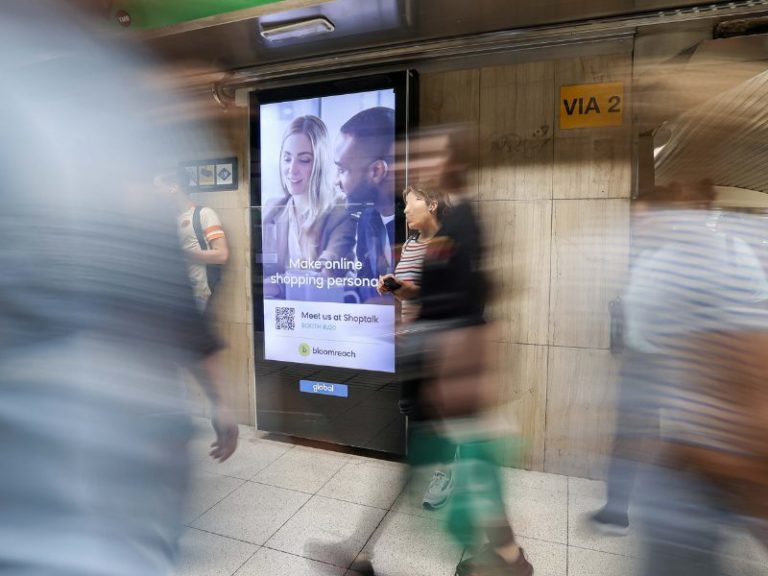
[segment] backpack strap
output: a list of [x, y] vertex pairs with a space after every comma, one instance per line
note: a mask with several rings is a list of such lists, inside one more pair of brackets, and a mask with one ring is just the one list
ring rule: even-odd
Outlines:
[[193, 213], [192, 222], [194, 231], [197, 238], [198, 243], [201, 249], [205, 251], [209, 249], [209, 247], [202, 229], [201, 216], [202, 206], [196, 206]]
[[[192, 220], [193, 228], [199, 245], [201, 250], [206, 251], [210, 249], [209, 245], [202, 230], [201, 217], [202, 206], [196, 206], [193, 213]], [[207, 264], [205, 267], [208, 287], [212, 295], [220, 281], [222, 274], [222, 265], [218, 264]]]

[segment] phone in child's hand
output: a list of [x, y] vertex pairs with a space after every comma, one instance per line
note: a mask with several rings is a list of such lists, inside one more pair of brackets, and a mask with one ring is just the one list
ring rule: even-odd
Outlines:
[[383, 286], [388, 290], [393, 292], [400, 288], [403, 285], [394, 278], [390, 276], [391, 277], [386, 277], [383, 281]]

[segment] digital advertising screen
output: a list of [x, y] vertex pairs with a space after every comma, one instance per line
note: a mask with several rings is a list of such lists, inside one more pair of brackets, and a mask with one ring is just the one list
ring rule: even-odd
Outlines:
[[395, 307], [391, 295], [380, 296], [376, 290], [379, 277], [394, 270], [396, 233], [395, 123], [396, 91], [391, 88], [317, 97], [259, 103], [261, 256], [263, 281], [264, 359], [269, 360], [393, 373], [395, 369]]

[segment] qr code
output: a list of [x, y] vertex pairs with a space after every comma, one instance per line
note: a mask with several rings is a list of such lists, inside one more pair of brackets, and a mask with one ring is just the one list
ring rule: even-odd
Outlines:
[[275, 328], [278, 330], [295, 330], [295, 308], [291, 307], [275, 307]]

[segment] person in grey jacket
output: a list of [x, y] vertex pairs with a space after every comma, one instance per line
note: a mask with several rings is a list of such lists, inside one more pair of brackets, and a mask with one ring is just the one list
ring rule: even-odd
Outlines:
[[152, 90], [146, 81], [147, 57], [125, 43], [113, 47], [92, 21], [74, 13], [68, 2], [49, 0], [6, 0], [0, 7], [0, 116], [5, 138], [0, 144], [0, 344], [0, 542], [1, 573], [60, 576], [162, 576], [172, 573], [178, 541], [184, 529], [184, 499], [194, 460], [187, 450], [193, 431], [179, 369], [202, 363], [212, 376], [203, 384], [210, 399], [215, 439], [210, 456], [225, 461], [236, 450], [238, 429], [224, 380], [218, 377], [216, 354], [221, 346], [195, 305], [170, 203], [153, 192], [149, 182], [165, 150], [181, 150], [191, 139], [151, 115], [160, 104], [180, 102], [174, 93]]

